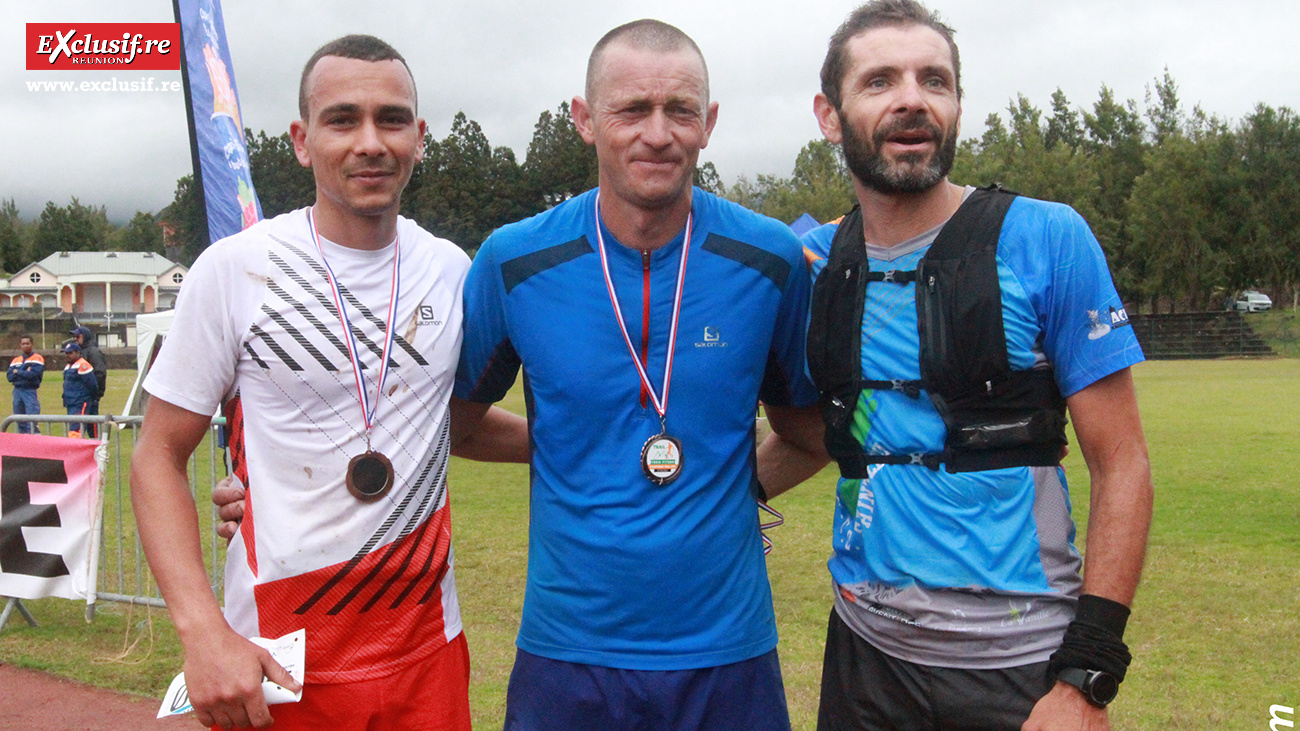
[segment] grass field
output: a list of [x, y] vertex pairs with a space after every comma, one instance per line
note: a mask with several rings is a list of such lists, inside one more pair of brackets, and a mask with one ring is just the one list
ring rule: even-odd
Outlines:
[[1258, 313], [1247, 313], [1246, 318], [1252, 329], [1270, 345], [1278, 355], [1293, 358], [1300, 358], [1300, 325], [1297, 321], [1298, 311], [1291, 309], [1276, 309]]
[[[1300, 706], [1297, 660], [1300, 656], [1300, 478], [1300, 359], [1150, 362], [1134, 368], [1158, 496], [1145, 575], [1127, 637], [1135, 659], [1111, 716], [1116, 729], [1268, 729], [1269, 705]], [[478, 729], [499, 728], [523, 593], [528, 519], [526, 468], [456, 462], [452, 474], [458, 584], [474, 665], [471, 701]], [[81, 605], [61, 599], [26, 602], [43, 626], [29, 629], [15, 617], [0, 635], [0, 660], [157, 697], [180, 666], [180, 654], [165, 612], [115, 605], [103, 609], [92, 624], [83, 623]], [[828, 471], [777, 502], [788, 522], [775, 532], [776, 548], [769, 558], [788, 698], [796, 729], [813, 729], [824, 629], [830, 602], [826, 571], [833, 477]], [[1086, 472], [1076, 449], [1066, 461], [1077, 519], [1083, 527], [1088, 503]], [[507, 407], [522, 410], [517, 393]], [[114, 391], [124, 395], [129, 379]]]

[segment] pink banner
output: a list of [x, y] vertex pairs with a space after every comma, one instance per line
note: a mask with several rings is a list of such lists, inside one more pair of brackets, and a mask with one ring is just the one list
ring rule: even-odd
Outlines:
[[0, 595], [30, 599], [53, 596], [75, 599], [90, 599], [93, 543], [100, 477], [95, 441], [46, 436], [0, 433]]

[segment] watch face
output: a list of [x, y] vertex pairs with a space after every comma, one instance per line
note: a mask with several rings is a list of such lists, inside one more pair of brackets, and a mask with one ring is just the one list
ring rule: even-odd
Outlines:
[[1118, 681], [1112, 674], [1105, 672], [1096, 672], [1091, 674], [1090, 682], [1088, 684], [1088, 693], [1096, 703], [1104, 706], [1110, 702], [1116, 697], [1118, 690]]

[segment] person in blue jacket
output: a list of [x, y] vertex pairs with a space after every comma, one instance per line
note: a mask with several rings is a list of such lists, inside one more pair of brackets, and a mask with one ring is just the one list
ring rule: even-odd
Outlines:
[[[37, 391], [42, 381], [45, 364], [43, 356], [35, 352], [31, 336], [24, 335], [20, 339], [20, 354], [14, 357], [9, 366], [7, 374], [8, 380], [13, 386], [13, 415], [40, 414], [40, 405]], [[18, 433], [39, 433], [33, 422], [19, 422], [17, 426]]]
[[[98, 384], [93, 367], [82, 355], [81, 346], [74, 342], [66, 343], [63, 350], [67, 361], [64, 369], [63, 400], [68, 415], [85, 415], [91, 412], [89, 407], [98, 392]], [[67, 437], [81, 438], [82, 424], [70, 423]]]

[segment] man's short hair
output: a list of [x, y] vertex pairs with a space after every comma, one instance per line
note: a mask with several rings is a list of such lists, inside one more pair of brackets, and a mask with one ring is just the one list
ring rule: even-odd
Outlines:
[[931, 11], [915, 0], [872, 0], [853, 12], [831, 37], [821, 72], [822, 92], [837, 110], [841, 107], [841, 93], [844, 77], [848, 70], [847, 45], [851, 39], [862, 33], [876, 28], [893, 27], [924, 26], [936, 31], [947, 43], [951, 51], [957, 95], [960, 101], [962, 93], [960, 79], [960, 63], [958, 49], [953, 37], [955, 31], [941, 20], [939, 14]]
[[415, 88], [414, 78], [404, 57], [394, 48], [383, 40], [370, 35], [352, 34], [330, 41], [318, 49], [307, 62], [302, 72], [299, 90], [299, 110], [301, 118], [304, 122], [308, 121], [307, 85], [309, 76], [317, 63], [323, 57], [332, 56], [372, 62], [391, 60], [399, 60], [411, 76], [413, 92]]
[[708, 96], [708, 69], [702, 53], [697, 44], [685, 32], [670, 24], [654, 19], [641, 19], [621, 25], [609, 31], [598, 41], [590, 54], [586, 72], [585, 95], [588, 101], [594, 99], [600, 58], [606, 47], [617, 41], [636, 49], [648, 50], [663, 53], [669, 53], [689, 49], [699, 58], [704, 76], [706, 100]]
[[24, 334], [19, 336], [19, 340], [20, 342], [24, 340], [32, 340], [32, 336]]

